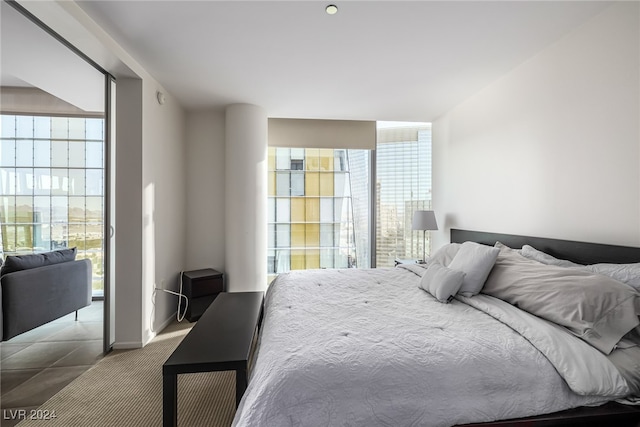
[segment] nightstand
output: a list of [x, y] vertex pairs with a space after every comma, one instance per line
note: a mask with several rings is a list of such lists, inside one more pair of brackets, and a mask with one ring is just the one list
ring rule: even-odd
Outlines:
[[185, 316], [189, 322], [196, 322], [204, 312], [218, 295], [224, 290], [223, 279], [223, 274], [213, 269], [199, 269], [201, 270], [185, 271], [182, 275], [182, 293], [188, 298], [188, 304]]

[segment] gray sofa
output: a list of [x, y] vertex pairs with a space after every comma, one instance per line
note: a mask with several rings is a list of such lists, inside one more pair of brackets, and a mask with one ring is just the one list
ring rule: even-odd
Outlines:
[[6, 341], [16, 336], [91, 304], [92, 287], [91, 282], [91, 263], [89, 259], [75, 260], [76, 248], [39, 254], [8, 256], [0, 270], [0, 298], [1, 302], [0, 325], [2, 341]]

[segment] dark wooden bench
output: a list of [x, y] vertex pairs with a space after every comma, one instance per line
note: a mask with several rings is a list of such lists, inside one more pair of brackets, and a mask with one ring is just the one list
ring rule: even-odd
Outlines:
[[236, 374], [236, 406], [238, 405], [246, 389], [248, 381], [248, 366], [254, 340], [261, 321], [264, 292], [243, 292], [239, 293], [222, 293], [217, 297], [163, 365], [163, 423], [164, 427], [177, 425], [177, 374], [234, 370]]

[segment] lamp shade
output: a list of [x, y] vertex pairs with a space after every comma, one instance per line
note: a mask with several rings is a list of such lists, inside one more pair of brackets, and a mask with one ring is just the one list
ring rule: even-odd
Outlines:
[[437, 224], [435, 216], [434, 211], [422, 211], [415, 211], [412, 221], [412, 230], [438, 230]]

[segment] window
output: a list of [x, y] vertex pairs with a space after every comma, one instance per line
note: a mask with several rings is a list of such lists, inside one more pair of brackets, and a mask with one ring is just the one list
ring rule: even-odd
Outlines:
[[369, 265], [368, 237], [369, 233], [367, 208], [369, 196], [368, 177], [369, 150], [326, 149], [269, 147], [269, 181], [268, 268], [269, 275], [297, 269], [326, 268], [344, 268]]
[[[426, 123], [378, 122], [377, 137], [376, 164], [376, 267], [393, 267], [396, 258], [422, 258], [422, 234], [412, 230], [411, 225], [413, 214], [416, 210], [431, 210], [431, 125]], [[427, 232], [426, 253], [430, 252], [430, 240]]]
[[48, 251], [68, 247], [78, 247], [77, 259], [89, 258], [92, 262], [94, 295], [101, 295], [103, 291], [103, 225], [104, 211], [103, 192], [104, 120], [100, 118], [72, 117], [51, 117], [2, 114], [1, 118], [0, 141], [0, 252], [9, 255]]
[[[394, 267], [396, 258], [422, 258], [422, 234], [410, 229], [414, 211], [431, 209], [431, 127], [429, 123], [378, 122], [375, 157], [366, 149], [331, 149], [269, 147], [268, 252], [268, 273], [270, 279], [279, 273], [297, 269], [370, 267], [373, 263], [371, 253], [375, 251], [375, 267]], [[371, 197], [371, 161], [376, 161], [375, 198]], [[370, 214], [375, 208], [376, 220], [374, 242], [370, 224]], [[430, 241], [427, 237], [425, 252], [429, 253]]]

